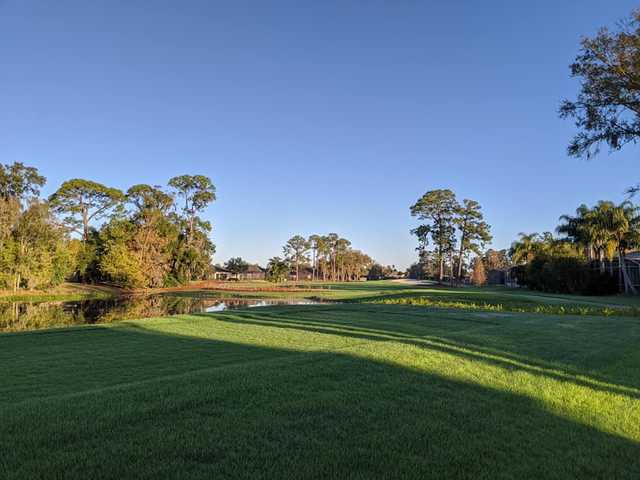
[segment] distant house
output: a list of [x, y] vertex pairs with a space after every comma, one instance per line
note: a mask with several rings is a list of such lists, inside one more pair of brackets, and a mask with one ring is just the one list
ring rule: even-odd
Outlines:
[[235, 274], [232, 272], [219, 266], [215, 266], [214, 268], [213, 279], [216, 280], [220, 280], [222, 281], [226, 280], [230, 280], [232, 278], [236, 278]]
[[240, 279], [245, 280], [266, 280], [266, 269], [263, 268], [256, 264], [251, 264], [248, 268], [246, 272], [239, 275]]
[[[313, 268], [305, 266], [299, 266], [299, 275], [298, 280], [313, 280]], [[289, 280], [296, 281], [296, 271], [294, 267], [289, 274]]]
[[212, 277], [216, 280], [225, 281], [235, 280], [233, 281], [244, 280], [266, 280], [266, 269], [254, 264], [253, 265], [249, 265], [246, 271], [242, 273], [236, 273], [220, 266], [215, 266], [215, 271]]

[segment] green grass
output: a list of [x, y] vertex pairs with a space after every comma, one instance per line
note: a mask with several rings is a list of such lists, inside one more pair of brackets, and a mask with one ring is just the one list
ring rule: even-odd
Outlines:
[[[339, 302], [413, 305], [437, 308], [492, 311], [519, 312], [560, 315], [640, 316], [640, 297], [619, 295], [603, 297], [554, 294], [549, 294], [522, 289], [510, 289], [502, 287], [455, 287], [398, 283], [386, 281], [337, 283], [303, 282], [288, 285], [288, 289], [281, 291], [258, 291], [259, 286], [274, 287], [266, 282], [245, 282], [237, 285], [237, 289], [247, 288], [245, 291], [224, 292], [225, 297], [242, 298], [310, 298]], [[219, 295], [221, 291], [203, 290], [199, 294]], [[184, 291], [183, 295], [190, 295], [194, 292]]]
[[[521, 312], [548, 314], [613, 315], [640, 316], [640, 296], [621, 296], [593, 297], [573, 295], [548, 294], [522, 289], [509, 289], [501, 287], [486, 287], [478, 288], [466, 286], [462, 288], [383, 281], [338, 283], [324, 282], [296, 282], [277, 284], [261, 281], [227, 283], [223, 289], [197, 287], [172, 290], [158, 290], [172, 296], [260, 299], [316, 299], [328, 301], [364, 303], [400, 304], [444, 308], [496, 311]], [[22, 301], [36, 303], [52, 301], [69, 301], [107, 298], [123, 294], [121, 290], [105, 286], [95, 286], [80, 284], [66, 284], [54, 291], [48, 292], [23, 292], [17, 295], [0, 291], [0, 303]], [[140, 294], [155, 293], [151, 289]]]
[[[439, 310], [405, 305], [334, 304], [330, 305], [270, 307], [27, 333], [0, 334], [0, 478], [345, 478], [640, 478], [640, 319], [631, 317], [562, 316], [502, 312]], [[366, 293], [353, 287], [341, 288], [343, 299], [375, 295], [376, 288], [397, 290], [379, 283]]]
[[537, 302], [533, 300], [523, 300], [515, 298], [500, 299], [492, 298], [475, 298], [471, 296], [462, 294], [452, 295], [444, 294], [440, 291], [413, 296], [405, 294], [353, 300], [357, 303], [368, 303], [392, 305], [410, 305], [436, 308], [470, 310], [478, 310], [498, 312], [506, 311], [513, 312], [564, 315], [572, 315], [627, 316], [640, 317], [640, 311], [639, 307], [599, 306], [595, 304], [547, 303]]

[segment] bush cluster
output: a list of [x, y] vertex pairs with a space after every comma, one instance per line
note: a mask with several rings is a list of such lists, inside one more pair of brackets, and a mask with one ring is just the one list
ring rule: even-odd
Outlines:
[[618, 281], [608, 273], [603, 273], [592, 268], [579, 258], [570, 256], [560, 256], [538, 255], [525, 266], [516, 267], [516, 276], [519, 283], [533, 290], [551, 293], [560, 293], [590, 295], [608, 295], [618, 293]]

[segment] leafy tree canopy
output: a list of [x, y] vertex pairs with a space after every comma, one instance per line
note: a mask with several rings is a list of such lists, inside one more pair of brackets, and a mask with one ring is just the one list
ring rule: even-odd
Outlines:
[[173, 197], [165, 192], [160, 187], [143, 184], [138, 184], [129, 188], [126, 193], [126, 200], [136, 208], [138, 212], [155, 211], [167, 212], [173, 207], [174, 203]]
[[281, 282], [286, 280], [289, 272], [289, 265], [286, 261], [279, 257], [274, 257], [269, 260], [267, 267], [267, 279], [272, 282]]
[[106, 215], [108, 211], [124, 200], [125, 196], [121, 191], [90, 180], [82, 179], [72, 179], [64, 182], [58, 190], [50, 196], [49, 201], [55, 212], [70, 215], [64, 220], [75, 229], [81, 226], [84, 240], [88, 239], [90, 222], [101, 218]]
[[606, 28], [601, 29], [593, 38], [584, 38], [581, 43], [581, 51], [570, 68], [572, 76], [580, 79], [581, 89], [575, 100], [565, 100], [560, 106], [560, 117], [565, 118], [573, 118], [579, 130], [568, 147], [568, 153], [573, 156], [589, 158], [598, 153], [600, 145], [606, 144], [613, 150], [618, 150], [630, 142], [636, 142], [640, 134], [640, 10], [635, 10], [628, 19], [620, 23], [618, 31], [611, 31]]
[[46, 182], [46, 178], [38, 173], [37, 168], [25, 166], [23, 163], [15, 162], [16, 163], [4, 165], [0, 163], [0, 197], [6, 200], [11, 199], [15, 199], [21, 202], [31, 197], [38, 197], [41, 188]]
[[168, 183], [184, 201], [184, 212], [190, 215], [195, 215], [195, 213], [204, 209], [207, 205], [216, 200], [215, 187], [209, 177], [201, 175], [182, 175], [170, 179]]
[[229, 259], [225, 264], [225, 268], [233, 273], [238, 274], [244, 273], [249, 269], [249, 264], [240, 257], [235, 257]]

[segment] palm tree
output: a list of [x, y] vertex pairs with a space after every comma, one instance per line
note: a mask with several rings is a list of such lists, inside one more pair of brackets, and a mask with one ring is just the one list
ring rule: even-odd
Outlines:
[[626, 201], [617, 206], [611, 202], [603, 202], [602, 215], [600, 219], [600, 224], [607, 233], [610, 243], [614, 245], [617, 253], [621, 272], [624, 280], [625, 292], [636, 294], [637, 292], [629, 276], [626, 265], [625, 258], [626, 251], [638, 245], [640, 238], [640, 218], [638, 215], [638, 208], [633, 205], [630, 201]]
[[539, 252], [539, 246], [541, 242], [541, 236], [537, 233], [528, 234], [521, 232], [519, 235], [520, 239], [512, 243], [510, 250], [510, 254], [514, 263], [517, 264], [527, 263], [532, 260], [538, 250]]
[[589, 220], [592, 211], [587, 205], [583, 204], [576, 209], [576, 216], [566, 215], [562, 215], [559, 220], [562, 222], [556, 229], [557, 233], [564, 235], [575, 244], [582, 247], [588, 260], [593, 261], [596, 253], [599, 260], [601, 272], [604, 272], [604, 246], [593, 229]]
[[613, 202], [607, 201], [599, 201], [594, 208], [587, 212], [585, 216], [585, 224], [584, 228], [586, 233], [592, 240], [594, 247], [597, 252], [602, 272], [604, 271], [604, 260], [612, 261], [617, 250], [617, 243], [614, 237], [611, 233], [611, 228], [612, 216], [617, 207]]
[[640, 244], [640, 218], [637, 207], [627, 200], [619, 205], [609, 201], [600, 201], [591, 210], [582, 205], [577, 211], [578, 217], [564, 217], [565, 223], [559, 227], [559, 230], [578, 241], [589, 243], [596, 250], [600, 264], [600, 271], [604, 272], [604, 262], [605, 258], [611, 261], [616, 254], [618, 258], [620, 271], [626, 292], [637, 293], [631, 281], [626, 267], [625, 256], [626, 251]]
[[286, 280], [289, 272], [289, 264], [284, 260], [279, 257], [274, 257], [269, 260], [267, 267], [268, 273], [268, 279], [273, 282], [280, 282]]

